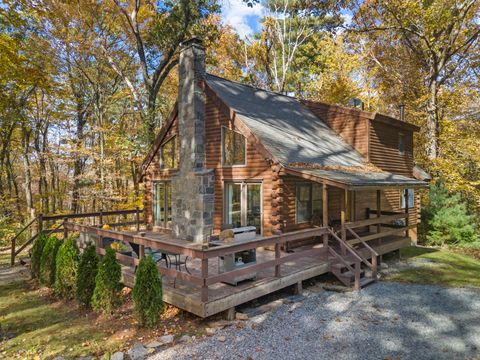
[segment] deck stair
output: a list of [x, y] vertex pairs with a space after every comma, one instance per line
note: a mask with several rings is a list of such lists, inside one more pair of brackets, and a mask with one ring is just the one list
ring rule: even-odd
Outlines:
[[354, 288], [358, 290], [370, 284], [374, 283], [377, 279], [377, 260], [378, 254], [351, 229], [348, 230], [357, 238], [360, 239], [361, 248], [366, 249], [371, 253], [365, 257], [358, 246], [353, 246], [339, 236], [331, 229], [329, 229], [331, 244], [329, 244], [329, 252], [330, 270], [345, 286]]

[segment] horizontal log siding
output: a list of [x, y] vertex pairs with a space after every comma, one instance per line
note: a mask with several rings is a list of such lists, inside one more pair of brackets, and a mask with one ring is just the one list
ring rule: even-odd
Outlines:
[[[401, 129], [376, 121], [372, 121], [370, 128], [370, 162], [382, 169], [391, 173], [403, 175], [411, 177], [413, 170], [413, 134], [410, 130]], [[399, 137], [400, 132], [404, 134], [405, 150], [405, 154], [400, 154], [398, 149]]]
[[263, 235], [267, 236], [271, 235], [273, 229], [276, 224], [272, 224], [272, 179], [273, 173], [271, 167], [259, 153], [256, 149], [255, 142], [255, 138], [247, 136], [247, 159], [246, 166], [236, 167], [223, 167], [221, 156], [221, 130], [222, 126], [237, 130], [232, 122], [224, 113], [210, 96], [207, 96], [205, 117], [206, 119], [206, 168], [215, 168], [215, 193], [214, 232], [219, 232], [224, 221], [223, 209], [224, 191], [224, 181], [230, 181], [255, 180], [262, 181], [263, 207]]
[[351, 145], [364, 156], [368, 158], [368, 125], [369, 119], [361, 115], [363, 112], [357, 112], [325, 104], [309, 101], [304, 101], [304, 104], [318, 117], [326, 123], [348, 143]]
[[[147, 168], [145, 172], [144, 185], [144, 211], [145, 221], [150, 229], [153, 225], [153, 181], [169, 180], [171, 177], [172, 170], [160, 170], [160, 151], [157, 151], [152, 161]], [[168, 139], [172, 136], [178, 134], [178, 123], [177, 118], [175, 118], [170, 128], [165, 135], [165, 139]], [[177, 141], [177, 149], [176, 153], [178, 157], [179, 149], [179, 141]]]

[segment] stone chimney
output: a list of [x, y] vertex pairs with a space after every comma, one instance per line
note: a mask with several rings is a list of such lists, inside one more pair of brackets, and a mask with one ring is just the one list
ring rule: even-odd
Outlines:
[[205, 93], [204, 89], [205, 71], [205, 51], [201, 40], [195, 37], [181, 44], [179, 64], [178, 118], [179, 167], [177, 172], [172, 177], [172, 228], [175, 236], [199, 243], [207, 242], [213, 226], [214, 196], [214, 169], [205, 169]]

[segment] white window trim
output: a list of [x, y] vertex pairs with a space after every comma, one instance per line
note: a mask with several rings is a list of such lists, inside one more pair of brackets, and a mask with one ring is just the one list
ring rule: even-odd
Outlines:
[[[398, 137], [398, 142], [397, 146], [399, 154], [401, 155], [405, 155], [406, 153], [406, 141], [405, 134], [403, 132], [399, 132]], [[403, 145], [403, 151], [400, 150], [400, 139], [402, 139]]]
[[260, 185], [260, 235], [263, 235], [264, 220], [263, 203], [263, 180], [252, 180], [225, 180], [223, 184], [223, 219], [222, 223], [226, 223], [225, 219], [228, 219], [227, 194], [226, 187], [227, 189], [227, 184], [234, 184], [241, 185], [241, 194], [240, 192], [241, 202], [241, 223], [246, 223], [247, 215], [247, 209], [242, 206], [243, 203], [247, 204], [248, 201], [247, 196], [246, 185], [251, 184], [255, 184]]
[[[226, 126], [222, 126], [221, 129], [221, 161], [222, 167], [228, 168], [232, 168], [239, 167], [239, 168], [248, 166], [247, 165], [247, 140], [245, 136], [241, 133], [240, 132], [230, 128]], [[225, 155], [224, 150], [224, 133], [225, 129], [232, 131], [240, 135], [244, 138], [245, 146], [245, 155], [244, 164], [230, 165], [226, 165], [224, 162]]]
[[409, 207], [407, 208], [411, 209], [415, 207], [415, 193], [414, 189], [401, 189], [400, 192], [399, 205], [400, 209], [404, 209], [406, 208], [405, 206], [406, 204], [404, 203], [405, 199], [405, 191], [411, 191], [412, 193], [412, 200], [413, 204], [411, 206], [408, 203]]

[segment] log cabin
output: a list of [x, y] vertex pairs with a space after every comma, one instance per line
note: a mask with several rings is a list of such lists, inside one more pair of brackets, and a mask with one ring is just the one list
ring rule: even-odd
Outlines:
[[181, 45], [179, 64], [179, 88], [177, 102], [159, 132], [143, 163], [141, 177], [145, 189], [143, 230], [137, 212], [136, 231], [119, 231], [64, 222], [65, 236], [71, 231], [80, 232], [82, 240], [95, 240], [99, 254], [105, 254], [105, 239], [130, 244], [134, 251], [115, 255], [122, 264], [123, 281], [126, 286], [134, 286], [136, 267], [148, 251], [156, 259], [162, 279], [164, 301], [202, 317], [206, 317], [225, 311], [230, 318], [236, 306], [292, 285], [297, 293], [301, 291], [303, 281], [328, 273], [334, 274], [342, 284], [359, 289], [377, 280], [377, 267], [382, 255], [410, 245], [415, 241], [419, 210], [418, 190], [428, 186], [428, 175], [413, 164], [414, 135], [418, 127], [387, 115], [300, 99], [246, 85], [206, 73], [205, 52], [201, 40], [194, 38]]
[[[143, 164], [142, 179], [145, 185], [144, 209], [147, 226], [154, 231], [171, 230], [175, 236], [199, 243], [208, 243], [209, 238], [227, 228], [254, 227], [257, 235], [266, 236], [319, 226], [341, 228], [342, 224], [364, 220], [383, 214], [408, 213], [408, 237], [416, 240], [416, 227], [419, 217], [419, 197], [414, 190], [427, 185], [415, 170], [413, 154], [413, 135], [419, 127], [386, 115], [312, 101], [303, 100], [224, 79], [205, 72], [205, 52], [199, 39], [194, 38], [182, 46], [180, 59], [178, 100], [164, 124]], [[366, 225], [361, 231], [369, 232]]]

